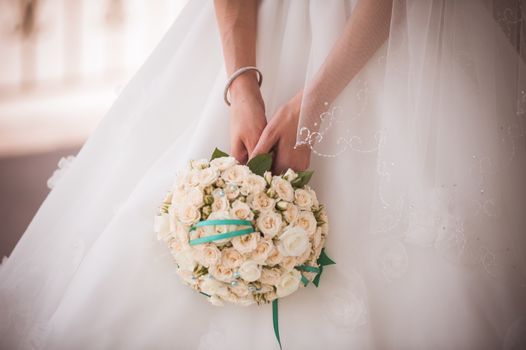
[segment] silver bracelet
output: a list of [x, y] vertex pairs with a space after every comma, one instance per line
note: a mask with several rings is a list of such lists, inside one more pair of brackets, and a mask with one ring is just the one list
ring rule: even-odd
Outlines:
[[257, 72], [258, 78], [258, 85], [261, 86], [262, 84], [262, 75], [258, 68], [253, 66], [247, 66], [239, 69], [234, 72], [228, 80], [224, 89], [224, 100], [227, 105], [230, 106], [231, 104], [228, 99], [228, 94], [229, 88], [233, 81], [240, 75], [248, 71], [249, 71], [253, 70]]

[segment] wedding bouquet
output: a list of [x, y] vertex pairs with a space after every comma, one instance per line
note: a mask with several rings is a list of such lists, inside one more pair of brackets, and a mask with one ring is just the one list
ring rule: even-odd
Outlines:
[[313, 172], [307, 171], [297, 173], [290, 169], [280, 176], [271, 175], [272, 155], [266, 154], [255, 157], [245, 165], [239, 164], [234, 157], [216, 149], [210, 159], [191, 160], [187, 169], [177, 174], [174, 184], [167, 194], [154, 221], [154, 228], [158, 239], [166, 242], [176, 263], [177, 271], [183, 282], [206, 296], [212, 304], [222, 306], [226, 302], [241, 305], [261, 304], [273, 302], [276, 333], [277, 311], [277, 299], [291, 294], [312, 281], [317, 287], [323, 266], [335, 263], [325, 254], [323, 247], [329, 231], [328, 217], [324, 207], [319, 202], [315, 192], [308, 184]]

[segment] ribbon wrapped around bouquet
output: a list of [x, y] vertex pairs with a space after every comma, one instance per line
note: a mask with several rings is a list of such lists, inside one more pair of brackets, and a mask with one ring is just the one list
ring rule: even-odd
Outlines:
[[271, 174], [272, 156], [268, 154], [257, 156], [243, 166], [232, 157], [216, 148], [210, 160], [191, 160], [187, 169], [177, 174], [173, 187], [168, 192], [154, 220], [154, 228], [158, 239], [167, 243], [176, 262], [177, 271], [183, 282], [207, 297], [212, 304], [222, 307], [225, 302], [243, 305], [272, 303], [274, 332], [281, 349], [278, 321], [278, 299], [290, 295], [301, 287], [305, 287], [311, 282], [318, 288], [323, 267], [335, 263], [325, 253], [324, 244], [328, 234], [328, 219], [325, 209], [308, 183], [312, 175], [311, 171], [295, 172], [290, 169], [279, 176]]

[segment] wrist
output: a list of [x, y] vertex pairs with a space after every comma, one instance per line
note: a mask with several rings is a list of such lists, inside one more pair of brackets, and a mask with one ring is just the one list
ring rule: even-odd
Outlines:
[[239, 76], [231, 82], [229, 89], [229, 93], [232, 104], [247, 97], [258, 96], [260, 95], [260, 88], [258, 82], [257, 73], [254, 71], [247, 71]]

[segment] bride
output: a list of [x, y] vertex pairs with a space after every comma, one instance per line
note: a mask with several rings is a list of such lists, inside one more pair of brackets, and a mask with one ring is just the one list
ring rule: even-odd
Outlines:
[[0, 268], [0, 349], [277, 349], [270, 305], [216, 307], [181, 282], [169, 252], [153, 233], [153, 217], [176, 172], [191, 159], [208, 158], [214, 147], [227, 150], [241, 162], [271, 150], [275, 153], [274, 171], [309, 168], [315, 170], [312, 184], [327, 207], [331, 224], [325, 249], [336, 263], [324, 273], [318, 289], [310, 285], [280, 302], [280, 338], [284, 349], [517, 349], [526, 347], [526, 217], [525, 68], [522, 47], [522, 18], [518, 2], [375, 0], [287, 1], [217, 0], [213, 2], [193, 0], [183, 11], [148, 60], [125, 89], [49, 194], [12, 253]]

